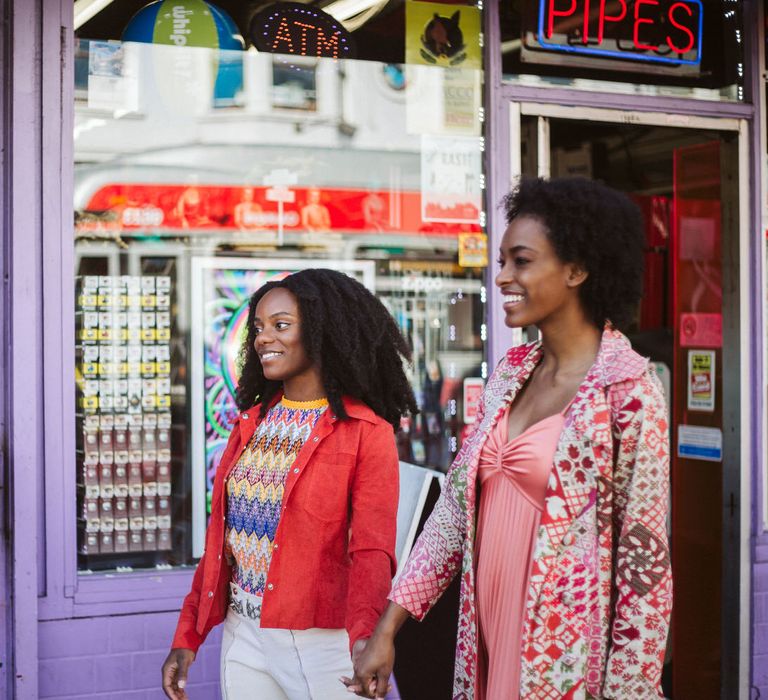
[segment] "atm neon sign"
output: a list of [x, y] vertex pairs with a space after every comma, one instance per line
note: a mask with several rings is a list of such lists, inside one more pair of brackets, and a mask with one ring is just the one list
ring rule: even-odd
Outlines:
[[703, 5], [701, 0], [539, 0], [537, 42], [541, 48], [573, 54], [679, 66], [698, 66], [701, 61], [703, 20]]
[[263, 9], [252, 18], [250, 26], [250, 37], [255, 47], [260, 51], [293, 55], [323, 58], [354, 58], [354, 40], [349, 32], [331, 16], [307, 4], [288, 2], [276, 2]]

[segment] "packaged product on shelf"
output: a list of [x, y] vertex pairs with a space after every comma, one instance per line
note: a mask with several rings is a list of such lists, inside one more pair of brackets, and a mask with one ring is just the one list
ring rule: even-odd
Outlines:
[[[171, 549], [171, 479], [170, 412], [170, 310], [171, 278], [167, 276], [141, 275], [84, 275], [76, 280], [76, 327], [78, 372], [78, 453], [81, 508], [81, 552], [86, 555], [110, 555]], [[161, 491], [162, 524], [158, 535], [158, 495]]]

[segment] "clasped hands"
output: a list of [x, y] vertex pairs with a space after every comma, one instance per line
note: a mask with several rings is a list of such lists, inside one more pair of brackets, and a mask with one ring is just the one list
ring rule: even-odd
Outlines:
[[352, 650], [353, 678], [341, 677], [340, 681], [346, 686], [349, 692], [364, 698], [384, 698], [391, 688], [390, 679], [394, 663], [394, 641], [383, 635], [375, 633], [372, 637], [366, 640], [362, 639], [354, 643]]

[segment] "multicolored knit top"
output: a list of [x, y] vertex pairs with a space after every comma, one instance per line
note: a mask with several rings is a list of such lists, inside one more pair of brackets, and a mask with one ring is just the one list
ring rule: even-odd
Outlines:
[[259, 596], [263, 595], [276, 532], [279, 520], [286, 478], [299, 451], [310, 435], [318, 419], [328, 405], [327, 399], [305, 402], [295, 402], [284, 398], [269, 410], [227, 480], [226, 547], [236, 560], [232, 570], [232, 581], [245, 591]]

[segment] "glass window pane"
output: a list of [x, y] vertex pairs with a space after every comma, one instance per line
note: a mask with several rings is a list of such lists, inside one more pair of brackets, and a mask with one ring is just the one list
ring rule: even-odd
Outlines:
[[312, 265], [346, 270], [374, 290], [396, 319], [414, 351], [410, 376], [422, 413], [405, 423], [397, 439], [402, 460], [446, 470], [471, 424], [478, 391], [486, 375], [485, 275], [487, 259], [485, 232], [479, 10], [462, 5], [465, 21], [476, 20], [476, 31], [464, 29], [465, 57], [455, 66], [406, 64], [406, 25], [402, 3], [378, 3], [379, 13], [350, 31], [359, 58], [353, 60], [255, 51], [249, 37], [254, 23], [230, 2], [229, 13], [242, 31], [247, 51], [119, 40], [130, 18], [117, 2], [81, 27], [76, 51], [75, 192], [77, 311], [79, 569], [85, 571], [191, 564], [201, 554], [213, 474], [236, 413], [234, 399], [244, 315], [249, 296], [266, 281]]

